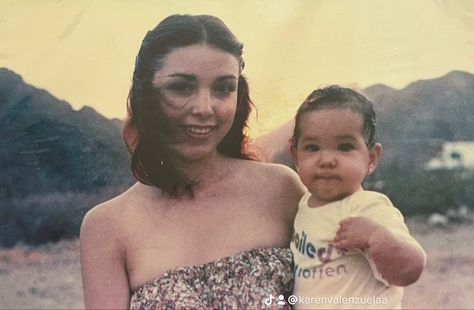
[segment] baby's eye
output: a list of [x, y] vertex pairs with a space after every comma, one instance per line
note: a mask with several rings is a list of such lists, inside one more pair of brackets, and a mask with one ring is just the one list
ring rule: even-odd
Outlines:
[[305, 145], [303, 149], [306, 151], [311, 152], [316, 152], [320, 150], [319, 146], [315, 144], [308, 144], [306, 145]]
[[235, 91], [236, 90], [236, 86], [234, 83], [226, 82], [221, 82], [214, 85], [213, 90], [218, 94], [223, 95], [231, 93]]
[[339, 145], [338, 146], [338, 150], [343, 152], [347, 152], [352, 150], [356, 148], [350, 143], [344, 143]]

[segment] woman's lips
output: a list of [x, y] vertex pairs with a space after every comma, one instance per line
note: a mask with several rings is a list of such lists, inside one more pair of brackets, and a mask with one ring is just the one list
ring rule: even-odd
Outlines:
[[203, 127], [197, 126], [186, 126], [187, 131], [188, 131], [194, 134], [207, 134], [214, 128], [211, 126], [207, 126]]
[[183, 126], [187, 135], [195, 139], [204, 139], [208, 137], [212, 132], [215, 128], [215, 126], [199, 126], [185, 125], [187, 126]]

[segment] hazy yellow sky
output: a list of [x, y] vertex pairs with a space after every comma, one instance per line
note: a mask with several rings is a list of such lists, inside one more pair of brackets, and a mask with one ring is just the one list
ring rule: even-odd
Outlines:
[[66, 1], [54, 0], [0, 0], [0, 67], [6, 67], [22, 75], [26, 82], [47, 90], [57, 97], [68, 101], [76, 109], [88, 104], [107, 117], [124, 118], [125, 104], [135, 57], [144, 34], [166, 16], [176, 13], [211, 14], [220, 17], [245, 45], [246, 75], [250, 81], [252, 96], [259, 111], [258, 123], [252, 120], [253, 134], [265, 131], [291, 118], [300, 102], [317, 86], [330, 83], [353, 84], [366, 87], [379, 82], [399, 89], [416, 80], [439, 77], [452, 70], [474, 71], [474, 1], [468, 0], [397, 0], [236, 0], [230, 1], [208, 0], [157, 0], [153, 1], [127, 0], [72, 0]]

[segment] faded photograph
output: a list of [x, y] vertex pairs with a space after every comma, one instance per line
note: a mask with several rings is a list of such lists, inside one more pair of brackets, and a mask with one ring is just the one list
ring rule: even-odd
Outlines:
[[171, 1], [45, 1], [0, 1], [0, 309], [167, 308], [251, 308], [288, 309], [343, 308], [470, 309], [474, 303], [473, 291], [474, 175], [474, 2], [468, 0], [376, 1], [317, 0]]

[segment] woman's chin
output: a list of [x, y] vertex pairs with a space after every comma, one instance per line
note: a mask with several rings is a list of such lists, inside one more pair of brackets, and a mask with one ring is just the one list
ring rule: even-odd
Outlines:
[[176, 150], [172, 152], [172, 156], [179, 160], [186, 162], [196, 162], [201, 161], [212, 158], [217, 154], [217, 152], [215, 148], [207, 147], [203, 146], [199, 147], [194, 146], [191, 148], [187, 149], [187, 148]]

